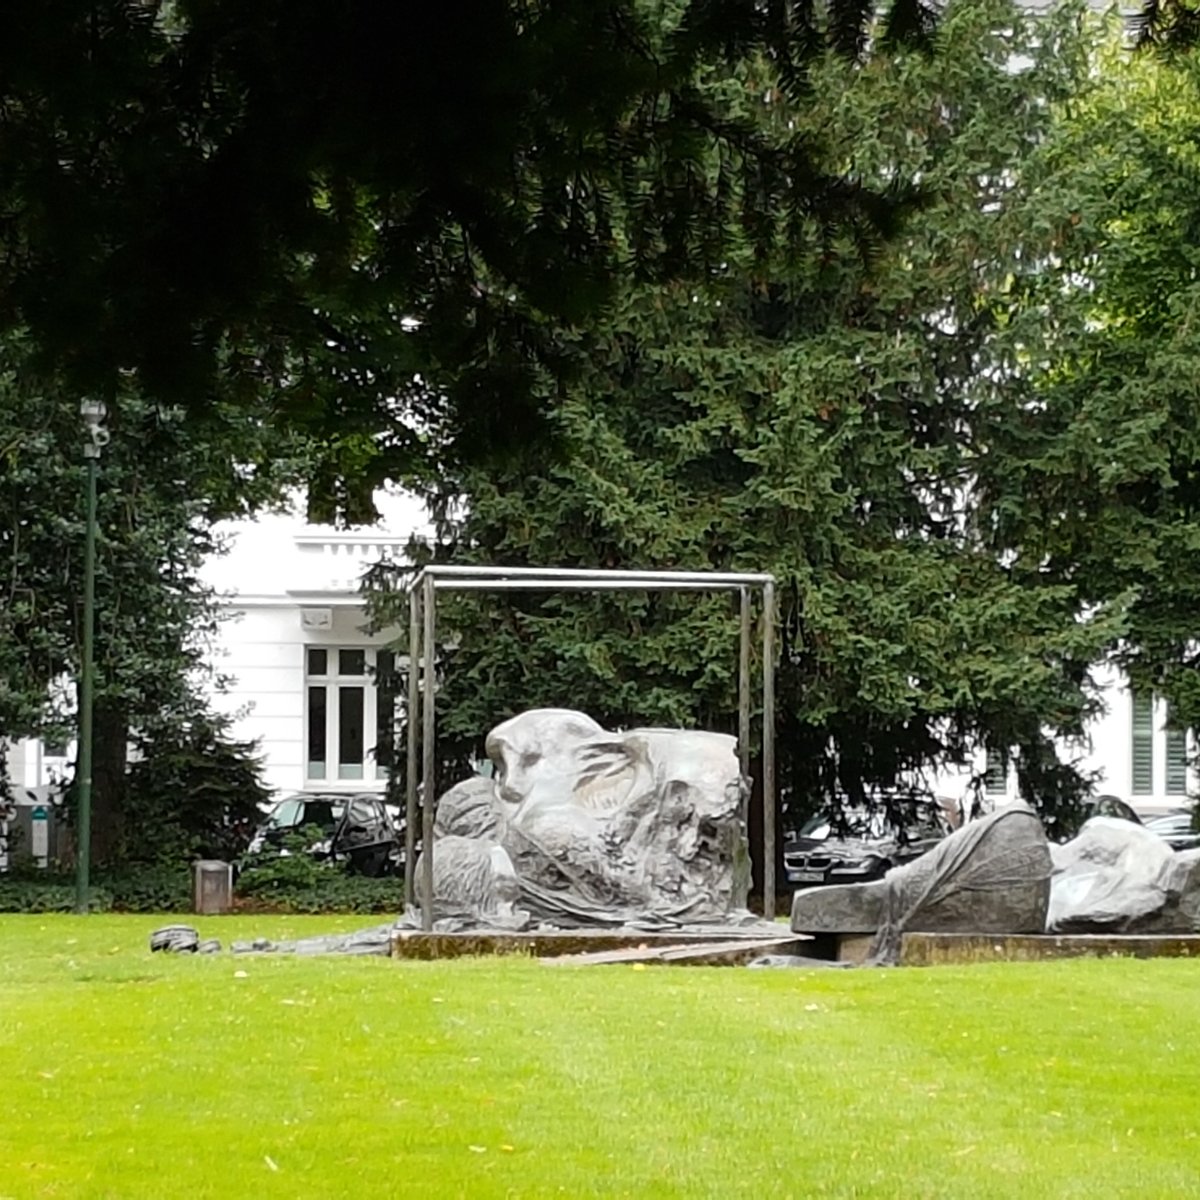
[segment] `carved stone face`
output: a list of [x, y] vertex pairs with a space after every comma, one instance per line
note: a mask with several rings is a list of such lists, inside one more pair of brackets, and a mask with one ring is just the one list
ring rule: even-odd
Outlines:
[[496, 773], [490, 781], [460, 785], [445, 796], [441, 831], [474, 837], [495, 837], [509, 855], [521, 884], [523, 906], [543, 919], [568, 918], [570, 923], [610, 920], [614, 913], [655, 913], [706, 919], [744, 907], [748, 874], [739, 811], [743, 791], [733, 736], [657, 728], [610, 733], [585, 714], [567, 709], [539, 709], [519, 714], [492, 729], [485, 744]]
[[545, 709], [525, 712], [496, 727], [487, 738], [487, 751], [496, 767], [496, 785], [500, 798], [523, 812], [550, 807], [572, 807], [594, 814], [610, 813], [654, 794], [660, 805], [674, 802], [702, 819], [718, 819], [736, 810], [742, 794], [734, 738], [721, 734], [664, 729], [638, 729], [619, 734], [607, 732], [588, 716], [571, 710]]
[[525, 712], [495, 727], [486, 738], [486, 750], [496, 769], [495, 782], [500, 799], [514, 805], [570, 804], [581, 769], [581, 755], [590, 741], [605, 736], [601, 727], [586, 714], [563, 709], [538, 709]]

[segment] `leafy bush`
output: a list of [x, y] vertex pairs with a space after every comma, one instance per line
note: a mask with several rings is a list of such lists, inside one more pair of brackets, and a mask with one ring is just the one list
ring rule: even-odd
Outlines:
[[[191, 885], [189, 868], [162, 868], [99, 872], [89, 883], [89, 910], [95, 912], [133, 912], [140, 913], [185, 912], [191, 909]], [[0, 912], [44, 913], [74, 911], [76, 896], [75, 876], [68, 873], [31, 869], [0, 876]]]
[[317, 861], [307, 850], [321, 833], [318, 829], [304, 829], [284, 837], [281, 854], [278, 848], [267, 849], [246, 859], [237, 881], [238, 899], [251, 901], [261, 907], [301, 913], [344, 912], [395, 912], [402, 906], [403, 880], [397, 877], [372, 878], [350, 873], [346, 864]]
[[280, 878], [269, 879], [253, 876], [247, 881], [239, 880], [238, 895], [240, 900], [252, 902], [254, 907], [274, 911], [309, 914], [332, 913], [398, 913], [402, 906], [403, 884], [399, 878], [372, 878], [348, 874], [339, 868], [324, 868], [320, 882], [301, 885], [291, 884]]
[[[343, 864], [321, 863], [303, 851], [320, 831], [304, 830], [285, 838], [286, 855], [272, 849], [245, 859], [237, 879], [237, 903], [264, 910], [309, 914], [332, 913], [397, 913], [402, 906], [403, 877], [370, 878], [348, 872]], [[191, 866], [148, 865], [96, 872], [91, 879], [90, 908], [91, 912], [184, 913], [192, 911]], [[0, 877], [0, 912], [42, 913], [74, 911], [76, 894], [74, 874], [25, 866]]]
[[111, 907], [114, 911], [129, 912], [186, 912], [192, 908], [192, 892], [190, 867], [160, 867], [101, 874], [98, 879], [98, 885], [105, 890], [111, 899]]
[[[75, 886], [64, 877], [57, 876], [42, 880], [20, 878], [0, 877], [0, 913], [45, 913], [74, 911], [76, 894]], [[90, 894], [90, 910], [96, 912], [106, 912], [112, 909], [111, 898], [104, 888], [92, 888]]]

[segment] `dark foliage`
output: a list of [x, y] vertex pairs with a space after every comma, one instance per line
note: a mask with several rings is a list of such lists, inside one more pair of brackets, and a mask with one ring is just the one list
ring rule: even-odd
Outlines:
[[398, 912], [403, 902], [403, 884], [399, 878], [368, 878], [352, 873], [347, 863], [335, 864], [316, 860], [305, 851], [321, 831], [314, 829], [288, 836], [284, 842], [285, 855], [271, 849], [245, 859], [237, 880], [237, 894], [240, 900], [261, 908], [306, 913], [333, 911], [360, 912]]
[[[32, 329], [44, 361], [64, 370], [74, 385], [111, 398], [123, 371], [134, 371], [147, 393], [206, 407], [215, 378], [239, 396], [275, 391], [289, 420], [337, 441], [390, 424], [394, 452], [414, 463], [422, 440], [394, 416], [395, 398], [434, 407], [447, 395], [469, 426], [497, 406], [529, 420], [530, 380], [557, 352], [538, 314], [569, 323], [594, 310], [626, 267], [659, 279], [715, 261], [732, 230], [750, 230], [764, 251], [803, 215], [871, 237], [896, 214], [896, 197], [815, 160], [808, 139], [733, 118], [695, 87], [698, 70], [753, 53], [769, 54], [794, 95], [808, 88], [808, 63], [828, 43], [850, 56], [862, 55], [872, 7], [857, 0], [752, 4], [734, 0], [489, 0], [469, 5], [399, 5], [390, 0], [177, 0], [23, 0], [0, 15], [0, 290], [5, 321]], [[887, 27], [890, 37], [921, 42], [929, 32], [932, 6], [897, 0]], [[636, 240], [614, 238], [612, 212], [618, 203], [638, 211]], [[716, 183], [696, 163], [714, 150], [724, 157], [728, 176]], [[428, 395], [411, 383], [417, 370], [438, 386]], [[346, 476], [338, 452], [329, 470]], [[420, 319], [406, 333], [398, 318]]]
[[[605, 567], [772, 570], [780, 581], [779, 718], [780, 784], [794, 822], [815, 805], [885, 806], [897, 787], [950, 763], [969, 764], [983, 746], [1016, 755], [1026, 793], [1046, 810], [1070, 816], [1086, 783], [1073, 769], [1054, 770], [1051, 733], [1076, 736], [1097, 704], [1088, 668], [1117, 629], [1102, 606], [1080, 622], [1078, 593], [1067, 581], [1012, 577], [971, 503], [970, 480], [996, 442], [994, 426], [1028, 411], [1026, 383], [1010, 369], [1025, 348], [1009, 335], [1008, 279], [1029, 261], [1053, 253], [1053, 231], [1024, 175], [1051, 132], [1052, 105], [1078, 86], [1086, 56], [1069, 17], [1022, 20], [1005, 5], [972, 4], [947, 12], [937, 58], [898, 54], [853, 71], [834, 55], [810, 64], [814, 102], [755, 105], [749, 97], [775, 92], [775, 64], [751, 59], [709, 84], [765, 125], [792, 125], [866, 180], [922, 178], [927, 202], [905, 231], [867, 264], [843, 236], [817, 262], [780, 251], [764, 260], [750, 238], [702, 285], [626, 285], [608, 313], [577, 336], [579, 369], [556, 395], [550, 420], [561, 453], [549, 459], [536, 444], [507, 463], [467, 465], [449, 485], [437, 554], [458, 562]], [[439, 600], [443, 673], [438, 698], [444, 785], [478, 753], [483, 732], [512, 712], [539, 705], [582, 707], [609, 727], [663, 724], [735, 730], [736, 606], [721, 596], [507, 594]], [[377, 606], [404, 624], [385, 596]]]
[[[191, 884], [189, 868], [180, 866], [164, 867], [99, 872], [93, 879], [89, 894], [90, 910], [96, 912], [176, 913], [189, 911], [191, 907]], [[0, 877], [0, 912], [74, 912], [76, 893], [74, 878], [69, 875], [29, 868]]]
[[231, 739], [227, 719], [204, 714], [179, 727], [161, 730], [140, 747], [143, 756], [133, 764], [128, 774], [125, 799], [126, 840], [122, 857], [126, 863], [179, 863], [204, 858], [233, 861], [242, 853], [271, 795], [261, 780], [255, 745]]

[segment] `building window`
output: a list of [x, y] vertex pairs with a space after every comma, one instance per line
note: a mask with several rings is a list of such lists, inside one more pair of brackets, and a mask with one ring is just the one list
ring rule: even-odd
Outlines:
[[1169, 723], [1171, 717], [1168, 712], [1168, 724], [1165, 739], [1166, 781], [1166, 793], [1171, 796], [1186, 796], [1188, 791], [1187, 782], [1187, 730], [1180, 728], [1172, 728]]
[[374, 678], [376, 697], [375, 750], [376, 774], [386, 776], [394, 767], [396, 748], [396, 706], [398, 691], [398, 679], [394, 653], [388, 650], [379, 650], [376, 655], [376, 661]]
[[309, 781], [373, 782], [386, 778], [386, 763], [374, 760], [380, 725], [389, 718], [393, 693], [380, 694], [375, 685], [374, 675], [377, 665], [391, 674], [391, 652], [364, 648], [335, 648], [309, 647], [306, 651], [306, 776]]
[[1131, 794], [1136, 795], [1151, 795], [1154, 790], [1154, 699], [1152, 693], [1144, 691], [1132, 691], [1131, 696]]
[[1007, 764], [1002, 754], [990, 748], [987, 752], [985, 780], [985, 793], [990, 796], [1002, 796], [1007, 794]]

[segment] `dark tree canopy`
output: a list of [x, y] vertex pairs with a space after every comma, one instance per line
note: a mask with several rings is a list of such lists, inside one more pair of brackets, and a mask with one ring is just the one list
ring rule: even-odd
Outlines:
[[[773, 80], [774, 65], [755, 55], [709, 86], [759, 121], [804, 130], [830, 161], [850, 162], [863, 182], [920, 178], [926, 194], [921, 211], [867, 263], [844, 236], [820, 255], [760, 254], [748, 238], [702, 283], [627, 283], [607, 312], [578, 335], [579, 369], [560, 389], [549, 418], [560, 452], [551, 458], [536, 444], [515, 462], [467, 464], [449, 480], [438, 554], [457, 562], [771, 570], [780, 582], [779, 780], [794, 819], [816, 803], [863, 805], [947, 763], [970, 764], [981, 747], [1017, 756], [1023, 790], [1049, 814], [1070, 820], [1086, 781], [1058, 762], [1051, 735], [1078, 736], [1097, 707], [1089, 669], [1122, 628], [1105, 595], [1088, 594], [1089, 615], [1071, 579], [1013, 572], [1011, 542], [992, 537], [994, 513], [1019, 495], [1020, 479], [1005, 481], [1004, 432], [1039, 411], [1023, 364], [1051, 344], [1044, 304], [1016, 296], [1013, 279], [1062, 250], [1059, 198], [1039, 193], [1037, 167], [1056, 131], [1056, 112], [1086, 78], [1089, 48], [1070, 15], [1023, 19], [1002, 0], [976, 0], [947, 8], [935, 57], [884, 54], [858, 70], [830, 54], [812, 67], [815, 102], [751, 106]], [[477, 754], [480, 734], [512, 711], [539, 705], [583, 707], [611, 727], [663, 724], [735, 729], [737, 618], [726, 598], [503, 594], [440, 601], [445, 677], [438, 696], [441, 744]], [[384, 593], [375, 608], [401, 625], [404, 616]], [[998, 486], [983, 502], [976, 482], [984, 475]]]
[[[867, 230], [886, 223], [893, 200], [817, 163], [804, 136], [773, 136], [718, 111], [695, 86], [701, 66], [758, 51], [774, 59], [781, 85], [801, 95], [814, 54], [830, 42], [848, 56], [861, 55], [871, 7], [859, 1], [751, 3], [740, 0], [485, 0], [467, 5], [406, 5], [383, 0], [31, 0], [6, 6], [0, 21], [0, 292], [6, 322], [29, 328], [45, 358], [82, 387], [112, 394], [122, 371], [136, 370], [147, 394], [204, 404], [214, 381], [279, 390], [291, 416], [310, 425], [344, 418], [357, 390], [377, 409], [411, 374], [495, 357], [518, 393], [532, 312], [569, 319], [591, 310], [630, 261], [645, 275], [670, 275], [719, 253], [731, 225], [746, 226], [765, 246], [799, 213]], [[920, 40], [932, 20], [921, 0], [895, 0], [888, 36]], [[613, 238], [611, 213], [616, 202], [635, 205], [638, 235], [628, 244]], [[716, 150], [725, 166], [716, 178], [697, 168], [699, 158]], [[404, 316], [420, 319], [421, 337], [397, 337]], [[467, 380], [458, 399], [479, 400]]]

